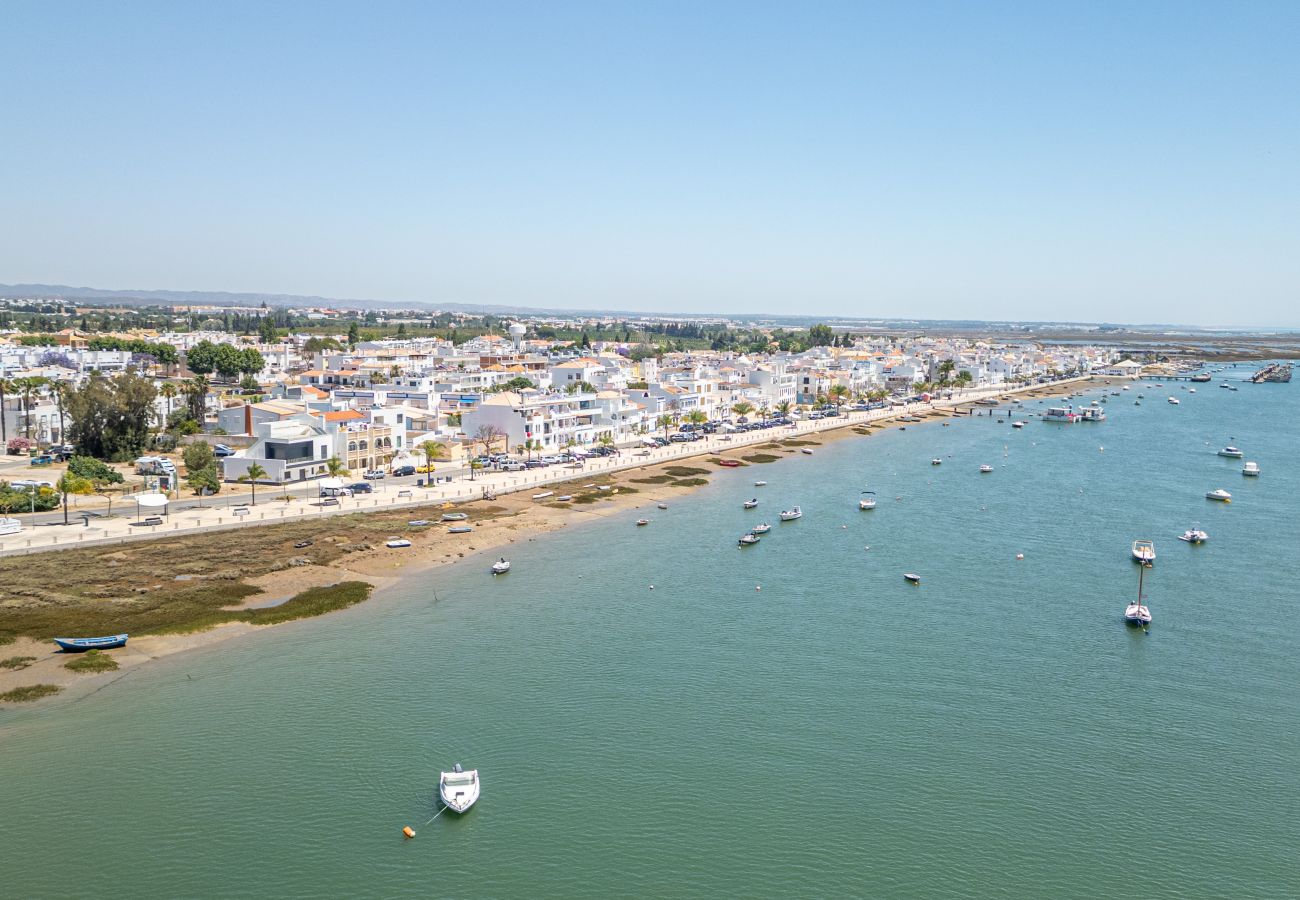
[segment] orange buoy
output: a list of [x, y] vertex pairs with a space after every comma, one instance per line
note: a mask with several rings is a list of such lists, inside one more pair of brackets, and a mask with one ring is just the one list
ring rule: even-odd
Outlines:
[[416, 833], [410, 826], [407, 826], [402, 829], [404, 836], [408, 839], [415, 837]]

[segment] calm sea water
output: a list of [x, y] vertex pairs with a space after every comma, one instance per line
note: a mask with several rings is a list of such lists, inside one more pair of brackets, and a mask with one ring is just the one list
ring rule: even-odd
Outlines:
[[[1300, 394], [1294, 385], [1179, 388], [1144, 385], [1109, 401], [1107, 423], [1012, 428], [987, 418], [852, 438], [783, 462], [722, 473], [697, 494], [511, 548], [514, 572], [493, 580], [483, 562], [415, 579], [359, 608], [153, 665], [82, 701], [0, 713], [0, 893], [7, 897], [102, 895], [105, 884], [136, 897], [650, 896], [1277, 897], [1300, 895], [1300, 599], [1296, 562]], [[432, 821], [438, 769], [456, 761], [482, 769], [484, 797], [467, 816]], [[1146, 583], [1155, 622], [1149, 635], [1123, 626], [1120, 614], [1138, 585], [1128, 546], [1136, 537], [1154, 538], [1159, 558]], [[1214, 451], [1231, 440], [1263, 467], [1255, 480]], [[775, 526], [758, 547], [739, 550], [735, 538], [762, 518]], [[1174, 538], [1197, 521], [1212, 537], [1198, 548]], [[1222, 485], [1235, 495], [1231, 506], [1206, 502], [1203, 492]], [[805, 519], [777, 525], [776, 511], [798, 502]], [[878, 510], [856, 510], [863, 487], [879, 491]], [[922, 587], [905, 584], [902, 571], [922, 573]]]

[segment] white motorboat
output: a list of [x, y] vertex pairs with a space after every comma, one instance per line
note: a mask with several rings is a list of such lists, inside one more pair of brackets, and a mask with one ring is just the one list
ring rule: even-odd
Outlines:
[[1244, 456], [1244, 452], [1234, 446], [1229, 445], [1217, 452], [1219, 456], [1230, 458], [1241, 458]]
[[916, 584], [920, 584], [921, 578], [918, 574], [912, 573], [904, 573], [903, 577], [911, 583]]
[[779, 515], [780, 521], [784, 522], [796, 520], [802, 517], [802, 512], [800, 506], [795, 506], [789, 509], [781, 511]]
[[1232, 495], [1227, 491], [1223, 489], [1217, 489], [1206, 493], [1206, 498], [1212, 500], [1224, 502], [1230, 502]]
[[1012, 423], [1012, 427], [1018, 429], [1023, 428], [1025, 424], [1023, 421], [1016, 421]]
[[1174, 405], [1179, 405], [1180, 401], [1176, 398], [1171, 396], [1167, 398], [1167, 403]]
[[1197, 392], [1195, 388], [1189, 388], [1188, 390], [1189, 394], [1193, 394]]
[[503, 557], [491, 565], [491, 572], [495, 575], [503, 574], [509, 572], [511, 567], [511, 563]]
[[411, 541], [400, 537], [392, 537], [385, 541], [385, 547], [390, 548], [408, 548], [412, 546]]
[[987, 464], [982, 464], [979, 468], [980, 473], [992, 473], [994, 470], [992, 466]]
[[642, 518], [644, 519], [638, 519], [635, 524], [639, 527], [648, 525], [650, 520]]
[[874, 491], [864, 491], [862, 496], [859, 501], [859, 510], [866, 510], [875, 509], [877, 502]]
[[1188, 543], [1199, 544], [1208, 540], [1208, 533], [1200, 529], [1199, 526], [1194, 526], [1180, 535], [1179, 539]]
[[739, 546], [750, 546], [759, 543], [759, 537], [751, 533], [747, 533], [739, 538]]
[[768, 523], [761, 523], [750, 530], [751, 534], [758, 536], [768, 533], [771, 529], [771, 525]]
[[1245, 476], [1258, 476], [1260, 473], [1260, 468], [1257, 462], [1253, 461], [1248, 461], [1243, 465], [1242, 474]]
[[1126, 607], [1124, 618], [1127, 624], [1144, 627], [1152, 622], [1152, 616], [1147, 606], [1142, 603], [1143, 597], [1143, 582], [1146, 566], [1141, 566], [1139, 572], [1139, 589], [1137, 599]]
[[441, 772], [439, 787], [440, 798], [447, 808], [456, 813], [463, 813], [472, 807], [479, 798], [480, 792], [480, 780], [476, 768], [465, 772], [457, 762], [451, 772]]
[[743, 506], [746, 510], [755, 508], [759, 504], [757, 498], [753, 498], [743, 503]]
[[937, 457], [931, 459], [931, 465], [937, 466], [942, 464], [942, 459]]
[[765, 480], [759, 480], [754, 482], [754, 486], [759, 487], [768, 485]]
[[810, 448], [801, 448], [801, 452], [806, 455], [814, 455], [814, 450]]
[[1071, 424], [1079, 420], [1079, 414], [1071, 407], [1055, 407], [1047, 409], [1042, 417], [1042, 421], [1050, 423], [1056, 423]]
[[1156, 557], [1153, 542], [1149, 540], [1135, 540], [1132, 545], [1132, 555], [1135, 560], [1146, 565], [1152, 564]]

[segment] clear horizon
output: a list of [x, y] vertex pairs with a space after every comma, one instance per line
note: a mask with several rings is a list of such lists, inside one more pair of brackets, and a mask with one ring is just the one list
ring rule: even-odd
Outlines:
[[816, 6], [524, 4], [477, 8], [420, 4], [175, 7], [164, 3], [21, 5], [8, 10], [8, 63], [1, 77], [11, 134], [1, 147], [9, 212], [0, 222], [0, 282], [290, 294], [400, 302], [748, 315], [1146, 323], [1274, 329], [1298, 327], [1297, 164], [1300, 6], [1265, 2], [1245, 6], [1157, 3], [1112, 10], [1085, 5], [829, 4]]

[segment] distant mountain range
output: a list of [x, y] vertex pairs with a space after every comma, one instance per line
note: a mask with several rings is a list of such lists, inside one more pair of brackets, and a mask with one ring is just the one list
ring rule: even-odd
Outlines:
[[1255, 329], [1219, 328], [1166, 324], [1119, 325], [1096, 323], [1045, 321], [1016, 322], [1007, 320], [926, 320], [905, 318], [817, 315], [723, 314], [703, 311], [691, 314], [612, 309], [548, 308], [492, 304], [434, 303], [423, 301], [382, 301], [268, 293], [158, 290], [117, 290], [45, 284], [0, 284], [0, 297], [103, 302], [140, 306], [164, 304], [229, 307], [329, 308], [363, 310], [434, 310], [472, 314], [580, 317], [584, 316], [710, 318], [791, 327], [825, 322], [833, 326], [911, 331], [938, 329], [974, 333], [1027, 331], [1026, 338], [1037, 332], [1052, 330], [1083, 332], [1111, 338], [1125, 332], [1203, 334], [1293, 333], [1293, 329], [1268, 329], [1265, 333]]

